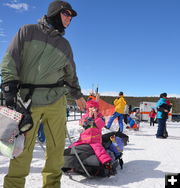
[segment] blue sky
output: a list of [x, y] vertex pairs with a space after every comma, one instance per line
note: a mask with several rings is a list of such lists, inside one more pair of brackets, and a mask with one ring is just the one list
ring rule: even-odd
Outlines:
[[[77, 68], [77, 72], [82, 90], [86, 93], [99, 84], [99, 91], [102, 95], [106, 94], [111, 95], [116, 94], [120, 91], [124, 91], [125, 95], [130, 96], [155, 96], [162, 92], [166, 92], [171, 96], [180, 96], [180, 88], [179, 86], [180, 80], [180, 1], [178, 0], [85, 0], [68, 0], [79, 15], [72, 20], [70, 27], [66, 28], [66, 33], [65, 37], [70, 41], [72, 47]], [[36, 23], [39, 18], [46, 14], [48, 5], [52, 0], [0, 0], [0, 62], [2, 59], [5, 51], [14, 35], [20, 27], [25, 24]]]

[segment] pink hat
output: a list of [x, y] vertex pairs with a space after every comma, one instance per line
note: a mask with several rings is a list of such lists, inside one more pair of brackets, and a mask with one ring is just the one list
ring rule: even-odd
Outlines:
[[99, 109], [99, 103], [93, 100], [91, 100], [86, 103], [86, 108], [89, 108], [94, 107], [98, 109]]

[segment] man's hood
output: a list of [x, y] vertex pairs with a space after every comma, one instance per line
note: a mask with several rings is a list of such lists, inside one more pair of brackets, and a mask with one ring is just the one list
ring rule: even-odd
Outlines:
[[52, 27], [52, 25], [47, 22], [47, 16], [46, 15], [44, 16], [38, 20], [38, 24], [40, 24], [42, 29], [45, 33], [50, 35], [53, 36], [59, 35], [63, 36], [65, 33], [66, 32], [61, 33], [57, 30]]

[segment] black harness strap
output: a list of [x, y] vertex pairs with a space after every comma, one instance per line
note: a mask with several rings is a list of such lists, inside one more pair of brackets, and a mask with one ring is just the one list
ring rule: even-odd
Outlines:
[[52, 84], [27, 84], [29, 83], [24, 84], [20, 84], [20, 89], [29, 89], [29, 93], [27, 94], [25, 98], [25, 102], [26, 102], [30, 99], [32, 98], [33, 93], [36, 88], [48, 88], [63, 87], [65, 85], [66, 85], [72, 88], [76, 88], [74, 87], [73, 87], [67, 82], [63, 80], [56, 83]]

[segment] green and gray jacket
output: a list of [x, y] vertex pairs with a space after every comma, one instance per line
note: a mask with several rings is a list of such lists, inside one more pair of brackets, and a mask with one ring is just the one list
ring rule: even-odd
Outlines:
[[[53, 103], [58, 100], [61, 96], [66, 95], [69, 89], [71, 95], [76, 99], [82, 97], [81, 89], [79, 85], [71, 47], [69, 43], [58, 31], [53, 29], [46, 21], [45, 17], [43, 17], [38, 24], [32, 24], [26, 25], [20, 28], [18, 32], [15, 36], [6, 53], [3, 59], [1, 68], [2, 76], [3, 81], [6, 82], [14, 80], [18, 80], [22, 83], [37, 84], [53, 84], [59, 81], [63, 80], [70, 84], [73, 88], [62, 87], [48, 88], [35, 88], [32, 98], [32, 105], [44, 105]], [[22, 96], [23, 100], [28, 92], [28, 89], [21, 89], [20, 92], [21, 98]]]

